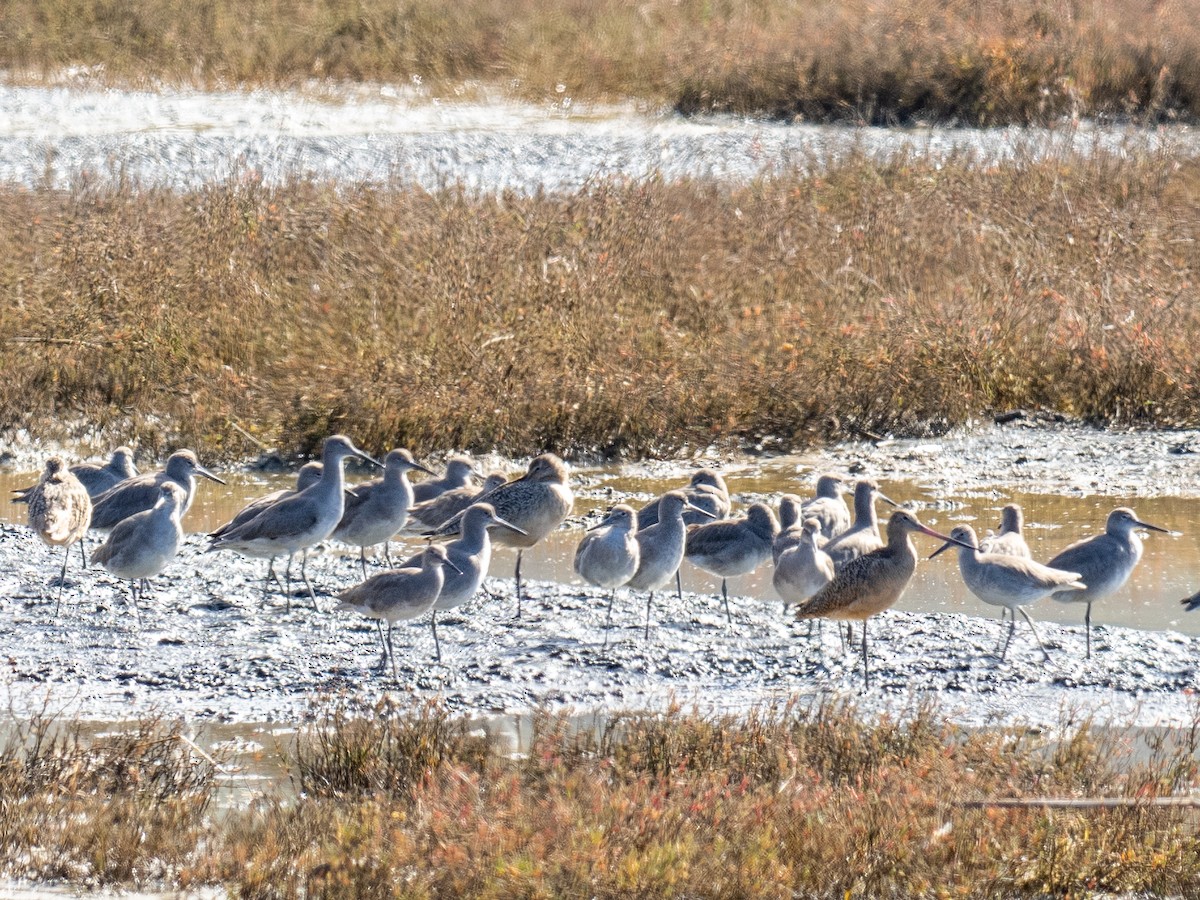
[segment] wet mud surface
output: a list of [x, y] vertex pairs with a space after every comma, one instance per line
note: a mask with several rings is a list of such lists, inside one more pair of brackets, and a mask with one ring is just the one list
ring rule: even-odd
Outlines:
[[[334, 612], [334, 593], [358, 580], [357, 560], [337, 553], [318, 554], [308, 564], [320, 610], [298, 593], [288, 612], [277, 590], [260, 605], [264, 561], [203, 552], [203, 537], [191, 534], [180, 556], [153, 584], [139, 626], [128, 604], [126, 587], [98, 568], [81, 571], [77, 554], [72, 561], [60, 616], [53, 615], [58, 559], [26, 527], [0, 525], [0, 685], [17, 714], [38, 708], [49, 698], [53, 707], [83, 718], [112, 719], [150, 711], [210, 721], [297, 722], [325, 698], [347, 694], [371, 698], [387, 692], [442, 698], [449, 707], [481, 715], [519, 713], [541, 706], [587, 711], [604, 708], [660, 708], [669, 699], [706, 709], [734, 710], [794, 696], [853, 695], [866, 710], [898, 711], [930, 695], [964, 725], [1006, 721], [1055, 724], [1067, 709], [1085, 709], [1101, 721], [1142, 724], [1189, 724], [1199, 711], [1194, 699], [1200, 639], [1170, 630], [1144, 631], [1094, 623], [1095, 656], [1085, 661], [1081, 609], [1075, 625], [1038, 623], [1053, 659], [1045, 664], [1023, 620], [1004, 663], [993, 655], [1002, 628], [980, 603], [976, 614], [891, 611], [870, 621], [871, 687], [864, 692], [858, 646], [843, 652], [833, 622], [815, 636], [785, 613], [777, 600], [732, 598], [734, 624], [727, 626], [718, 596], [691, 591], [656, 595], [648, 640], [642, 636], [646, 597], [619, 592], [607, 644], [604, 626], [608, 594], [572, 584], [530, 581], [522, 619], [516, 620], [511, 568], [504, 557], [494, 563], [486, 595], [439, 619], [443, 661], [437, 665], [428, 620], [396, 626], [398, 679], [373, 671], [380, 654], [374, 625], [349, 612]], [[1083, 491], [1119, 500], [1163, 495], [1193, 497], [1200, 492], [1200, 454], [1176, 451], [1197, 440], [1196, 433], [1118, 433], [1010, 425], [965, 431], [940, 440], [845, 444], [805, 457], [802, 467], [865, 466], [885, 477], [909, 477], [927, 486], [932, 498], [997, 490]], [[577, 490], [614, 502], [619, 497], [583, 468]], [[646, 464], [664, 477], [689, 471], [694, 462]], [[771, 462], [730, 461], [729, 470], [748, 472]]]

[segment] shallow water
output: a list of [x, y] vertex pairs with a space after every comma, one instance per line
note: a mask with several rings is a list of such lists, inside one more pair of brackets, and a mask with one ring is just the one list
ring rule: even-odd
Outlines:
[[275, 184], [297, 176], [348, 183], [400, 180], [431, 189], [454, 183], [479, 191], [573, 190], [602, 177], [707, 177], [738, 183], [777, 171], [808, 170], [857, 151], [879, 159], [907, 151], [941, 160], [952, 154], [968, 155], [983, 163], [1101, 149], [1119, 153], [1162, 150], [1194, 155], [1200, 148], [1195, 130], [1185, 126], [1149, 130], [1086, 125], [1047, 129], [862, 128], [766, 122], [725, 116], [689, 118], [622, 107], [583, 106], [563, 96], [545, 104], [481, 103], [413, 94], [385, 86], [335, 96], [286, 92], [103, 91], [85, 88], [31, 88], [0, 85], [0, 181], [67, 188], [82, 176], [185, 189], [241, 177]]
[[[878, 478], [882, 492], [917, 512], [923, 522], [944, 533], [960, 523], [971, 524], [981, 535], [999, 526], [999, 512], [1004, 503], [1019, 502], [1025, 512], [1027, 540], [1036, 560], [1046, 561], [1074, 540], [1100, 532], [1109, 510], [1130, 503], [1143, 520], [1180, 533], [1176, 536], [1144, 532], [1144, 557], [1128, 584], [1116, 595], [1095, 605], [1093, 622], [1200, 636], [1200, 613], [1186, 614], [1177, 601], [1200, 587], [1200, 504], [1194, 498], [1164, 496], [1129, 498], [1107, 495], [965, 488], [949, 491], [903, 479]], [[577, 500], [573, 519], [523, 558], [524, 578], [582, 585], [572, 566], [574, 549], [581, 536], [582, 518], [621, 500], [637, 505], [686, 481], [689, 464], [670, 464], [582, 467], [573, 470]], [[783, 492], [810, 495], [814, 474], [812, 458], [784, 456], [762, 461], [743, 461], [722, 466], [738, 509], [761, 499], [776, 505]], [[985, 616], [999, 613], [970, 595], [959, 577], [955, 555], [948, 553], [920, 564], [914, 580], [896, 608], [914, 612], [957, 612]], [[197, 499], [184, 524], [188, 532], [206, 532], [225, 522], [252, 498], [292, 484], [293, 476], [226, 472], [227, 488], [201, 480]], [[729, 594], [743, 602], [778, 603], [769, 564], [749, 575], [729, 580]], [[1029, 608], [1034, 619], [1081, 626], [1083, 606], [1043, 601]], [[683, 590], [712, 594], [719, 604], [720, 581], [684, 562]], [[512, 579], [516, 552], [499, 547], [493, 555], [492, 578]], [[0, 495], [36, 480], [36, 473], [0, 471]], [[3, 504], [0, 521], [23, 523], [23, 507]], [[416, 551], [422, 539], [416, 534], [403, 537], [402, 548], [393, 547], [393, 554]], [[936, 539], [916, 536], [918, 550], [924, 558], [939, 547]], [[878, 505], [881, 519], [888, 514], [883, 503]], [[334, 552], [352, 554], [356, 551], [335, 547]]]

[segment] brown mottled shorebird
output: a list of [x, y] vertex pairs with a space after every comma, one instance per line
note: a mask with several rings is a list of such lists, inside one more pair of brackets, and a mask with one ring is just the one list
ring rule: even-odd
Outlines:
[[[950, 538], [957, 542], [960, 573], [968, 589], [985, 603], [1007, 608], [1012, 619], [1000, 658], [1004, 659], [1015, 630], [1015, 612], [1019, 611], [1029, 624], [1047, 662], [1051, 659], [1024, 606], [1063, 590], [1076, 591], [1087, 590], [1078, 573], [1059, 570], [1016, 555], [981, 551], [973, 528], [968, 525], [958, 525], [951, 530]], [[946, 543], [931, 555], [931, 559], [955, 544]]]
[[[70, 467], [70, 471], [81, 483], [92, 499], [97, 498], [100, 494], [124, 480], [137, 476], [138, 472], [133, 462], [133, 452], [130, 448], [122, 446], [114, 451], [109, 462], [103, 465], [95, 463], [81, 463]], [[34, 486], [14, 490], [16, 496], [13, 502], [24, 503]]]
[[722, 578], [722, 597], [728, 622], [732, 623], [727, 591], [727, 578], [749, 573], [771, 558], [773, 541], [779, 530], [778, 522], [772, 509], [764, 503], [755, 503], [749, 507], [745, 516], [736, 520], [720, 521], [691, 528], [687, 536], [685, 552], [686, 558], [698, 567]]
[[[301, 576], [314, 607], [318, 608], [315, 593], [306, 575], [307, 549], [329, 538], [341, 519], [345, 501], [343, 462], [348, 457], [357, 457], [377, 467], [382, 467], [379, 463], [361, 451], [345, 435], [334, 435], [325, 440], [322, 453], [323, 470], [319, 479], [306, 489], [276, 502], [242, 525], [222, 534], [211, 543], [209, 550], [232, 549], [245, 555], [268, 558], [287, 552], [290, 556], [302, 551]], [[286, 601], [290, 610], [290, 560]]]
[[1091, 657], [1091, 609], [1094, 602], [1113, 593], [1123, 586], [1140, 560], [1143, 551], [1142, 542], [1133, 530], [1138, 527], [1169, 534], [1173, 533], [1167, 529], [1141, 521], [1130, 508], [1117, 508], [1110, 513], [1107, 519], [1105, 533], [1073, 543], [1047, 563], [1052, 568], [1079, 573], [1080, 579], [1088, 587], [1082, 591], [1065, 591], [1053, 594], [1053, 598], [1061, 602], [1086, 602], [1085, 620], [1087, 657]]
[[[357, 611], [364, 616], [375, 619], [383, 651], [379, 667], [380, 671], [384, 670], [390, 657], [394, 678], [398, 680], [392, 644], [392, 633], [395, 622], [414, 619], [433, 609], [444, 583], [443, 565], [456, 570], [443, 546], [432, 544], [423, 551], [420, 567], [389, 570], [374, 575], [362, 583], [340, 593], [337, 609]], [[389, 623], [385, 642], [382, 627], [383, 620]], [[440, 660], [440, 646], [436, 653]]]
[[821, 533], [827, 540], [831, 540], [849, 529], [851, 525], [850, 511], [841, 495], [842, 485], [846, 482], [842, 477], [832, 474], [823, 474], [817, 480], [815, 497], [803, 503], [803, 516], [817, 518], [821, 525]]
[[855, 484], [854, 501], [854, 522], [850, 528], [824, 545], [823, 549], [829, 555], [837, 569], [842, 568], [853, 559], [883, 547], [884, 543], [879, 532], [875, 504], [876, 498], [896, 508], [900, 506], [881, 493], [875, 481], [868, 479], [861, 479]]
[[795, 609], [797, 619], [826, 618], [862, 622], [862, 655], [864, 670], [864, 686], [869, 688], [867, 621], [869, 617], [889, 608], [897, 602], [915, 571], [917, 555], [909, 535], [915, 531], [952, 543], [958, 542], [920, 523], [914, 514], [900, 509], [890, 516], [887, 528], [888, 542], [884, 547], [854, 559], [808, 601]]
[[[297, 474], [296, 489], [282, 489], [251, 501], [229, 521], [207, 535], [211, 543], [248, 522], [273, 504], [301, 492], [319, 481], [324, 466], [318, 461], [312, 461], [302, 466]], [[268, 570], [264, 585], [264, 600], [272, 580], [283, 590], [284, 585], [279, 579], [273, 568], [276, 555], [271, 555], [268, 559]], [[290, 568], [291, 558], [289, 555], [287, 576], [290, 582]]]
[[67, 467], [65, 461], [60, 456], [52, 456], [47, 460], [41, 479], [25, 495], [29, 525], [48, 546], [60, 546], [64, 548], [64, 557], [60, 576], [55, 615], [59, 612], [71, 545], [84, 539], [90, 523], [92, 504], [86, 489]]
[[832, 558], [819, 547], [820, 521], [811, 517], [805, 519], [800, 526], [800, 539], [795, 545], [785, 548], [776, 560], [772, 583], [786, 606], [804, 603], [835, 578], [835, 570]]
[[684, 557], [687, 533], [684, 517], [686, 509], [697, 510], [700, 516], [716, 519], [715, 514], [691, 505], [684, 491], [669, 491], [660, 498], [658, 506], [658, 519], [654, 524], [638, 528], [635, 535], [638, 546], [638, 567], [625, 585], [632, 590], [648, 591], [644, 639], [648, 639], [650, 616], [654, 592], [665, 585], [673, 578], [677, 578], [681, 563]]
[[[413, 504], [427, 502], [449, 491], [469, 487], [477, 471], [473, 462], [469, 457], [458, 455], [450, 458], [447, 463], [445, 473], [440, 477], [434, 477], [412, 486], [413, 496]], [[421, 470], [433, 475], [427, 468]]]
[[573, 563], [575, 572], [594, 586], [611, 590], [605, 626], [605, 644], [607, 642], [616, 590], [627, 583], [637, 571], [640, 559], [640, 551], [636, 535], [638, 528], [637, 514], [632, 507], [625, 504], [616, 504], [600, 522], [589, 529], [577, 546]]
[[[521, 564], [524, 549], [532, 547], [561, 525], [573, 508], [574, 496], [568, 482], [568, 470], [565, 463], [554, 454], [546, 453], [534, 458], [530, 463], [526, 474], [497, 488], [481, 498], [493, 506], [498, 516], [522, 529], [522, 534], [500, 526], [492, 533], [492, 540], [497, 544], [516, 548], [518, 552], [515, 571], [518, 606], [516, 615], [519, 619], [522, 613]], [[458, 534], [461, 513], [436, 530], [435, 534]]]
[[488, 475], [482, 488], [469, 485], [446, 491], [431, 499], [414, 505], [410, 511], [411, 517], [426, 527], [434, 529], [438, 528], [475, 503], [481, 501], [492, 491], [506, 483], [507, 478], [503, 473], [495, 472]]
[[138, 512], [119, 521], [110, 531], [104, 544], [93, 552], [91, 559], [119, 578], [128, 579], [131, 583], [131, 601], [140, 624], [139, 596], [144, 597], [148, 579], [160, 573], [175, 556], [183, 537], [181, 522], [182, 511], [187, 499], [186, 490], [174, 481], [163, 481], [157, 488], [160, 500], [151, 509]]
[[394, 449], [384, 458], [384, 475], [379, 479], [355, 485], [352, 492], [346, 493], [342, 517], [330, 538], [360, 548], [361, 573], [366, 577], [365, 549], [383, 542], [385, 559], [390, 564], [387, 542], [407, 523], [413, 496], [413, 488], [408, 479], [408, 472], [414, 470], [434, 474], [416, 461], [407, 449]]
[[180, 450], [170, 455], [162, 471], [141, 475], [121, 482], [94, 499], [91, 528], [103, 530], [111, 529], [120, 521], [136, 513], [152, 508], [161, 498], [160, 486], [165, 482], [170, 481], [180, 486], [184, 492], [181, 515], [186, 514], [194, 498], [196, 486], [195, 476], [199, 475], [220, 484], [224, 481], [200, 465], [195, 454], [190, 450]]

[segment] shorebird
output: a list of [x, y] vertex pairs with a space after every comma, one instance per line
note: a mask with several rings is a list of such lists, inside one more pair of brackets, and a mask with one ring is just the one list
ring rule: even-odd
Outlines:
[[879, 499], [898, 509], [899, 505], [881, 493], [876, 483], [869, 479], [861, 479], [855, 484], [854, 501], [854, 522], [850, 528], [826, 543], [823, 548], [833, 561], [835, 568], [840, 569], [853, 559], [882, 547], [884, 543], [880, 535], [874, 500]]
[[[122, 481], [137, 476], [138, 472], [133, 462], [133, 450], [123, 446], [116, 449], [108, 463], [104, 465], [93, 463], [81, 463], [70, 467], [70, 471], [80, 482], [91, 498], [95, 498], [105, 491]], [[23, 503], [35, 486], [14, 490], [18, 496], [14, 498], [14, 502]]]
[[829, 583], [796, 609], [797, 619], [828, 618], [838, 620], [862, 620], [862, 655], [864, 670], [864, 686], [869, 687], [867, 620], [871, 616], [891, 607], [899, 599], [915, 571], [917, 555], [910, 536], [914, 531], [957, 544], [953, 539], [925, 526], [910, 511], [898, 510], [890, 517], [887, 528], [888, 542], [884, 547], [852, 560]]
[[773, 583], [785, 606], [804, 603], [835, 578], [835, 569], [832, 559], [819, 545], [820, 523], [817, 519], [809, 517], [800, 524], [800, 539], [796, 544], [785, 549], [776, 560], [773, 576]]
[[[795, 494], [784, 494], [780, 501], [779, 510], [780, 530], [773, 542], [772, 549], [773, 562], [777, 564], [780, 557], [785, 551], [799, 545], [804, 540], [803, 531], [804, 518], [802, 514], [802, 500]], [[819, 547], [824, 545], [825, 539], [819, 535], [819, 522], [818, 525], [818, 535]]]
[[91, 528], [103, 530], [111, 529], [120, 521], [136, 513], [152, 508], [161, 496], [160, 486], [169, 480], [179, 486], [185, 491], [180, 516], [186, 514], [194, 498], [196, 486], [195, 476], [199, 475], [220, 484], [224, 481], [200, 465], [192, 450], [180, 450], [170, 455], [162, 471], [141, 475], [121, 482], [94, 499]]
[[[530, 463], [526, 474], [497, 488], [482, 498], [492, 505], [501, 518], [518, 526], [523, 534], [499, 526], [491, 537], [496, 544], [517, 548], [518, 552], [515, 573], [518, 606], [516, 615], [519, 619], [522, 613], [521, 566], [523, 551], [535, 545], [563, 522], [573, 507], [574, 495], [568, 483], [568, 471], [564, 462], [554, 454], [548, 453], [534, 458]], [[433, 532], [438, 535], [458, 533], [461, 513]]]
[[[1079, 573], [1051, 568], [1024, 557], [980, 550], [975, 532], [970, 525], [960, 525], [952, 528], [949, 537], [957, 542], [960, 573], [969, 590], [985, 603], [1006, 608], [1011, 615], [1011, 621], [1000, 659], [1004, 660], [1015, 630], [1015, 614], [1018, 610], [1029, 624], [1047, 662], [1051, 660], [1024, 606], [1060, 591], [1085, 591], [1087, 586], [1080, 580]], [[931, 555], [931, 559], [954, 545], [948, 542]]]
[[90, 523], [92, 504], [86, 489], [58, 455], [47, 459], [42, 476], [36, 485], [29, 489], [24, 498], [28, 505], [28, 523], [46, 545], [64, 547], [64, 556], [60, 576], [55, 615], [59, 613], [71, 545], [84, 539]]
[[[427, 502], [449, 491], [469, 487], [476, 471], [473, 461], [467, 456], [453, 456], [448, 460], [444, 475], [439, 478], [435, 477], [421, 482], [413, 486], [413, 504]], [[428, 469], [419, 469], [432, 474]]]
[[[723, 519], [729, 515], [731, 504], [727, 484], [718, 472], [706, 469], [699, 469], [693, 473], [686, 488], [681, 489], [689, 501], [690, 507], [683, 513], [685, 525], [695, 525], [704, 524], [714, 518]], [[637, 526], [639, 530], [647, 528], [657, 523], [659, 519], [662, 495], [637, 511]]]
[[1138, 527], [1169, 534], [1169, 530], [1139, 520], [1131, 509], [1122, 507], [1112, 510], [1107, 519], [1105, 533], [1072, 544], [1048, 562], [1049, 567], [1079, 573], [1080, 579], [1088, 587], [1082, 591], [1065, 591], [1053, 594], [1053, 598], [1061, 602], [1086, 602], [1085, 620], [1087, 659], [1091, 657], [1091, 609], [1094, 602], [1113, 593], [1125, 584], [1143, 554], [1142, 542], [1133, 530]]
[[[302, 466], [297, 474], [296, 489], [283, 489], [253, 500], [242, 509], [229, 521], [207, 535], [211, 544], [224, 535], [240, 527], [277, 502], [300, 492], [315, 484], [320, 478], [323, 469], [322, 462], [312, 461]], [[268, 557], [268, 570], [264, 585], [264, 599], [272, 579], [280, 588], [284, 588], [273, 568], [276, 554]], [[288, 577], [290, 582], [290, 565], [291, 559], [289, 555], [289, 568]]]
[[187, 500], [187, 492], [175, 481], [164, 481], [158, 486], [159, 500], [151, 509], [140, 511], [122, 519], [111, 529], [104, 544], [95, 550], [91, 557], [92, 562], [101, 564], [110, 574], [131, 581], [131, 601], [140, 624], [139, 596], [144, 597], [148, 579], [160, 573], [174, 557], [183, 538], [181, 523], [182, 512]]
[[722, 579], [722, 597], [728, 622], [732, 623], [727, 592], [727, 578], [751, 572], [771, 557], [772, 544], [779, 528], [774, 512], [764, 503], [755, 503], [749, 507], [745, 517], [729, 521], [719, 521], [691, 528], [687, 534], [685, 555], [694, 565]]
[[390, 564], [387, 542], [407, 523], [413, 496], [413, 489], [408, 480], [408, 472], [412, 470], [433, 474], [429, 469], [415, 461], [411, 453], [405, 449], [394, 449], [384, 459], [384, 474], [382, 478], [353, 486], [353, 491], [346, 494], [342, 516], [331, 536], [333, 540], [360, 547], [360, 564], [363, 576], [366, 577], [365, 549], [379, 543], [385, 544], [385, 560]]
[[[379, 667], [382, 672], [390, 657], [394, 679], [398, 679], [392, 645], [392, 633], [395, 622], [414, 619], [433, 609], [444, 583], [443, 565], [455, 570], [443, 545], [431, 544], [422, 553], [420, 567], [389, 570], [374, 575], [362, 583], [340, 593], [337, 609], [357, 611], [364, 616], [375, 619], [383, 651]], [[389, 623], [385, 642], [382, 627], [383, 620]], [[440, 661], [440, 646], [437, 654]]]
[[805, 502], [802, 508], [804, 518], [812, 517], [818, 519], [821, 525], [821, 533], [827, 539], [831, 540], [850, 528], [851, 524], [850, 512], [841, 495], [841, 487], [845, 481], [842, 477], [831, 474], [823, 474], [817, 480], [815, 497]]
[[495, 472], [487, 476], [482, 488], [469, 485], [446, 491], [430, 500], [415, 504], [410, 511], [410, 516], [427, 528], [437, 529], [473, 504], [482, 500], [492, 491], [506, 483], [507, 477], [502, 473]]
[[245, 523], [224, 533], [210, 544], [209, 550], [231, 549], [250, 556], [270, 558], [283, 553], [289, 554], [286, 606], [290, 610], [290, 557], [297, 552], [302, 552], [301, 575], [314, 607], [318, 608], [314, 591], [306, 575], [307, 549], [330, 537], [341, 518], [345, 502], [343, 462], [347, 457], [356, 457], [380, 468], [379, 463], [355, 447], [348, 437], [336, 434], [326, 439], [323, 446], [321, 476], [313, 485], [273, 504]]
[[[1005, 554], [1025, 558], [1031, 558], [1031, 553], [1023, 535], [1023, 512], [1018, 504], [1008, 504], [1003, 507], [999, 532], [982, 540], [979, 544], [981, 552]], [[1009, 610], [1007, 606], [1001, 606], [1001, 618], [1002, 624]]]
[[684, 557], [687, 534], [684, 515], [690, 509], [707, 518], [718, 518], [715, 514], [691, 505], [684, 491], [670, 491], [659, 498], [657, 523], [637, 528], [635, 535], [638, 546], [638, 563], [636, 571], [626, 584], [630, 590], [648, 590], [644, 639], [648, 639], [650, 616], [654, 592], [665, 585], [677, 575]]
[[641, 558], [636, 534], [638, 529], [637, 514], [633, 508], [625, 504], [616, 504], [600, 522], [589, 529], [577, 546], [573, 564], [575, 572], [593, 585], [610, 590], [605, 629], [605, 643], [611, 622], [611, 616], [617, 588], [626, 584], [636, 573]]

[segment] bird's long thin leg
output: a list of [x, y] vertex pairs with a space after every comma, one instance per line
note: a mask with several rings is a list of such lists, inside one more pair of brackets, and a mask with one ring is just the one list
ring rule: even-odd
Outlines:
[[1091, 659], [1091, 648], [1092, 646], [1090, 630], [1091, 626], [1091, 602], [1089, 601], [1086, 606], [1085, 619], [1086, 641], [1086, 658]]
[[520, 619], [522, 615], [522, 602], [521, 579], [521, 565], [523, 553], [523, 549], [519, 549], [516, 562], [515, 573], [516, 587], [518, 606], [516, 618]]
[[86, 539], [81, 537], [78, 543], [80, 548], [81, 558], [82, 563], [85, 570], [88, 568], [88, 561], [85, 547]]
[[677, 599], [681, 604], [683, 600], [682, 595], [681, 573], [681, 569], [677, 568], [675, 575], [676, 586], [677, 590]]
[[732, 618], [728, 600], [727, 589], [727, 580], [723, 576], [722, 583], [722, 594], [724, 606], [727, 618], [727, 624], [732, 624]]
[[285, 593], [285, 610], [290, 613], [291, 583], [291, 567], [294, 556], [294, 552], [289, 552], [288, 559], [285, 571], [286, 586]]
[[65, 576], [69, 559], [70, 551], [69, 546], [64, 548], [64, 559], [60, 575], [60, 582], [57, 597], [55, 613], [56, 618], [59, 615], [63, 590], [65, 583]]
[[367, 576], [365, 554], [365, 546], [360, 547], [360, 568], [363, 579], [365, 580]]
[[1009, 628], [1007, 634], [1007, 638], [1004, 643], [1003, 649], [1000, 655], [1000, 661], [1004, 660], [1015, 630], [1015, 614], [1009, 621]]
[[375, 668], [380, 673], [385, 672], [387, 665], [387, 648], [384, 636], [382, 623], [382, 619], [376, 619], [377, 631], [381, 648], [381, 655], [379, 663]]
[[307, 547], [302, 552], [301, 574], [304, 583], [308, 591], [313, 604], [314, 610], [319, 611], [319, 606], [313, 589], [307, 577], [306, 571], [307, 553]]
[[1033, 620], [1023, 608], [1019, 607], [1018, 608], [1029, 624], [1037, 642], [1044, 655], [1044, 661], [1050, 662], [1051, 658], [1037, 632]]
[[646, 607], [646, 615], [644, 631], [644, 640], [648, 641], [650, 622], [651, 609], [654, 593], [653, 591], [649, 591]]
[[394, 655], [394, 650], [392, 641], [393, 623], [389, 621], [387, 633], [387, 647], [388, 655], [391, 660], [391, 665], [393, 673], [393, 678], [398, 684], [398, 677]]
[[441, 664], [442, 658], [436, 625], [436, 620], [437, 608], [432, 609], [431, 626], [433, 636], [435, 643], [435, 649], [436, 661]]
[[864, 618], [862, 629], [862, 651], [864, 671], [864, 688], [869, 688], [869, 662], [868, 653], [867, 620]]
[[138, 579], [131, 580], [130, 594], [131, 600], [135, 613], [139, 628], [140, 628], [142, 623], [138, 601]]

